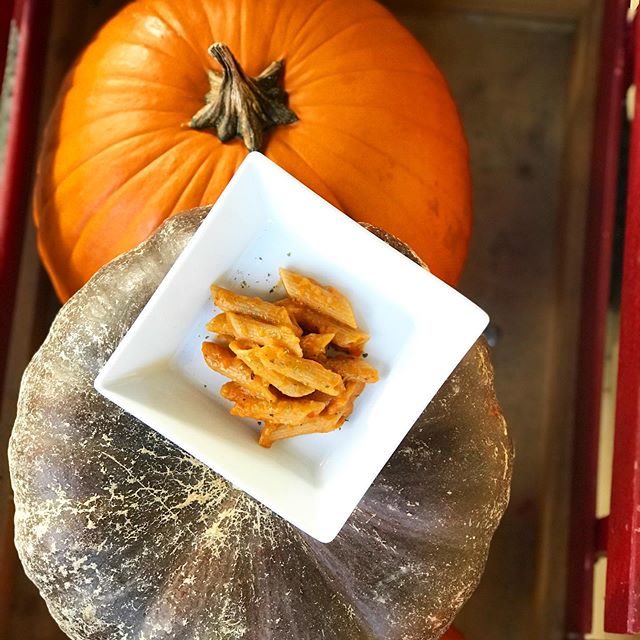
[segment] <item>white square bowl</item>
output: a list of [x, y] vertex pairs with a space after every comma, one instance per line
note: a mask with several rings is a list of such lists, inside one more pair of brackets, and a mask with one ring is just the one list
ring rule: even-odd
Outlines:
[[[331, 541], [428, 403], [487, 325], [489, 316], [476, 305], [350, 219], [261, 154], [250, 153], [96, 379], [95, 387], [99, 392], [197, 458], [294, 525], [323, 543]], [[220, 397], [219, 388], [227, 380], [204, 365], [200, 345], [208, 335], [204, 326], [214, 313], [208, 287], [214, 282], [242, 293], [274, 299], [284, 294], [277, 285], [279, 267], [288, 267], [338, 288], [350, 299], [360, 326], [372, 335], [367, 347], [368, 361], [380, 371], [380, 382], [368, 385], [341, 431], [303, 436], [275, 443], [270, 450], [257, 445], [259, 428], [255, 422], [229, 415], [230, 403]]]

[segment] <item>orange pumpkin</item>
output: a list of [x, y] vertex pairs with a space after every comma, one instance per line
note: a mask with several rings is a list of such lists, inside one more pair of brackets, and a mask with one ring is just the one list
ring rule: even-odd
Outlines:
[[[386, 9], [372, 0], [237, 0], [139, 0], [128, 5], [101, 29], [67, 76], [44, 136], [35, 191], [35, 215], [40, 253], [60, 298], [69, 298], [101, 265], [145, 239], [165, 218], [184, 209], [215, 201], [250, 148], [261, 146], [266, 155], [353, 218], [379, 226], [411, 244], [437, 275], [451, 283], [458, 279], [466, 255], [471, 223], [468, 151], [455, 105], [440, 73], [422, 47]], [[208, 119], [203, 98], [234, 84], [235, 96], [247, 101], [247, 111], [219, 113]], [[221, 68], [207, 50], [217, 40], [229, 46], [212, 52], [223, 64], [225, 78], [210, 73]], [[272, 64], [260, 80], [254, 80], [271, 62], [284, 60], [284, 69]], [[226, 96], [220, 109], [229, 109], [234, 97]], [[263, 125], [251, 132], [255, 120]]]

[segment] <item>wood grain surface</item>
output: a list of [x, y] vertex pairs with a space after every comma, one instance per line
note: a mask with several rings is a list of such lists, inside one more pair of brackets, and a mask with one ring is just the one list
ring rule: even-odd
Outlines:
[[574, 389], [580, 285], [593, 110], [593, 104], [600, 15], [596, 5], [562, 15], [532, 17], [523, 11], [504, 12], [505, 2], [491, 12], [403, 11], [400, 15], [431, 51], [452, 85], [470, 141], [474, 187], [475, 226], [469, 261], [461, 285], [464, 292], [488, 310], [500, 335], [494, 352], [497, 392], [511, 426], [517, 451], [511, 506], [494, 539], [487, 569], [479, 589], [459, 616], [459, 626], [470, 640], [486, 640], [560, 637], [563, 621], [570, 448], [573, 427], [572, 402]]
[[[569, 443], [572, 430], [570, 402], [575, 374], [575, 348], [586, 185], [588, 173], [594, 82], [592, 67], [599, 36], [599, 2], [584, 0], [390, 0], [386, 3], [429, 49], [447, 77], [458, 102], [470, 142], [475, 190], [475, 233], [461, 289], [490, 312], [498, 336], [494, 354], [498, 393], [513, 430], [517, 455], [512, 504], [494, 540], [487, 570], [480, 587], [459, 618], [466, 640], [515, 640], [559, 637], [564, 599], [563, 563], [565, 551]], [[0, 447], [4, 451], [13, 419], [21, 371], [43, 338], [57, 306], [36, 257], [33, 228], [28, 228], [25, 240], [14, 331], [0, 427]], [[114, 0], [66, 0], [56, 5], [50, 40], [43, 119], [51, 105], [59, 81], [77, 52], [101, 24], [122, 2]], [[0, 636], [9, 640], [51, 640], [63, 637], [49, 618], [46, 608], [13, 556], [12, 603]], [[0, 497], [3, 506], [10, 504], [5, 455], [0, 462]], [[0, 548], [11, 549], [11, 534], [0, 530]]]

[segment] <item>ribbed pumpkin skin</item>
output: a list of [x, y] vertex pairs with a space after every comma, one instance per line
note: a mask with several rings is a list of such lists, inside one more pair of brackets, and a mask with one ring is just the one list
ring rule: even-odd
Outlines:
[[284, 86], [289, 94], [289, 105], [300, 118], [296, 124], [276, 127], [267, 136], [263, 153], [355, 219], [372, 223], [409, 242], [437, 275], [451, 283], [458, 279], [466, 254], [471, 222], [468, 153], [458, 114], [443, 77], [419, 43], [386, 9], [371, 0], [194, 0], [139, 0], [129, 5], [104, 26], [73, 67], [63, 85], [43, 140], [34, 200], [40, 253], [60, 298], [67, 299], [104, 263], [141, 242], [169, 215], [191, 207], [214, 202], [248, 151], [239, 139], [224, 144], [210, 131], [195, 131], [186, 127], [208, 91], [207, 69], [218, 69], [206, 50], [213, 41], [226, 42], [248, 74], [257, 75], [273, 60], [285, 58]]

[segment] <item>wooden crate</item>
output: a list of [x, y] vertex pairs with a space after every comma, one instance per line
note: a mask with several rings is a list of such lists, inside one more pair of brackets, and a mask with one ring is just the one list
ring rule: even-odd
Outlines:
[[[387, 4], [427, 47], [451, 83], [470, 141], [474, 182], [475, 226], [470, 259], [460, 288], [489, 311], [498, 335], [494, 353], [497, 390], [513, 432], [517, 455], [511, 504], [493, 544], [485, 576], [479, 588], [459, 617], [459, 625], [469, 640], [559, 639], [564, 608], [570, 444], [579, 312], [580, 279], [602, 3], [595, 0], [388, 0]], [[4, 451], [13, 420], [21, 371], [43, 338], [58, 306], [37, 260], [32, 226], [26, 229], [7, 380], [4, 389], [0, 434], [0, 448]], [[7, 576], [0, 590], [0, 638], [46, 640], [63, 637], [48, 616], [45, 605], [23, 573], [13, 551], [9, 509], [0, 510], [0, 565]], [[60, 80], [73, 58], [104, 20], [123, 3], [118, 0], [67, 0], [54, 3], [46, 69], [42, 118], [44, 123]], [[5, 457], [0, 461], [0, 496], [3, 506], [11, 503]]]

